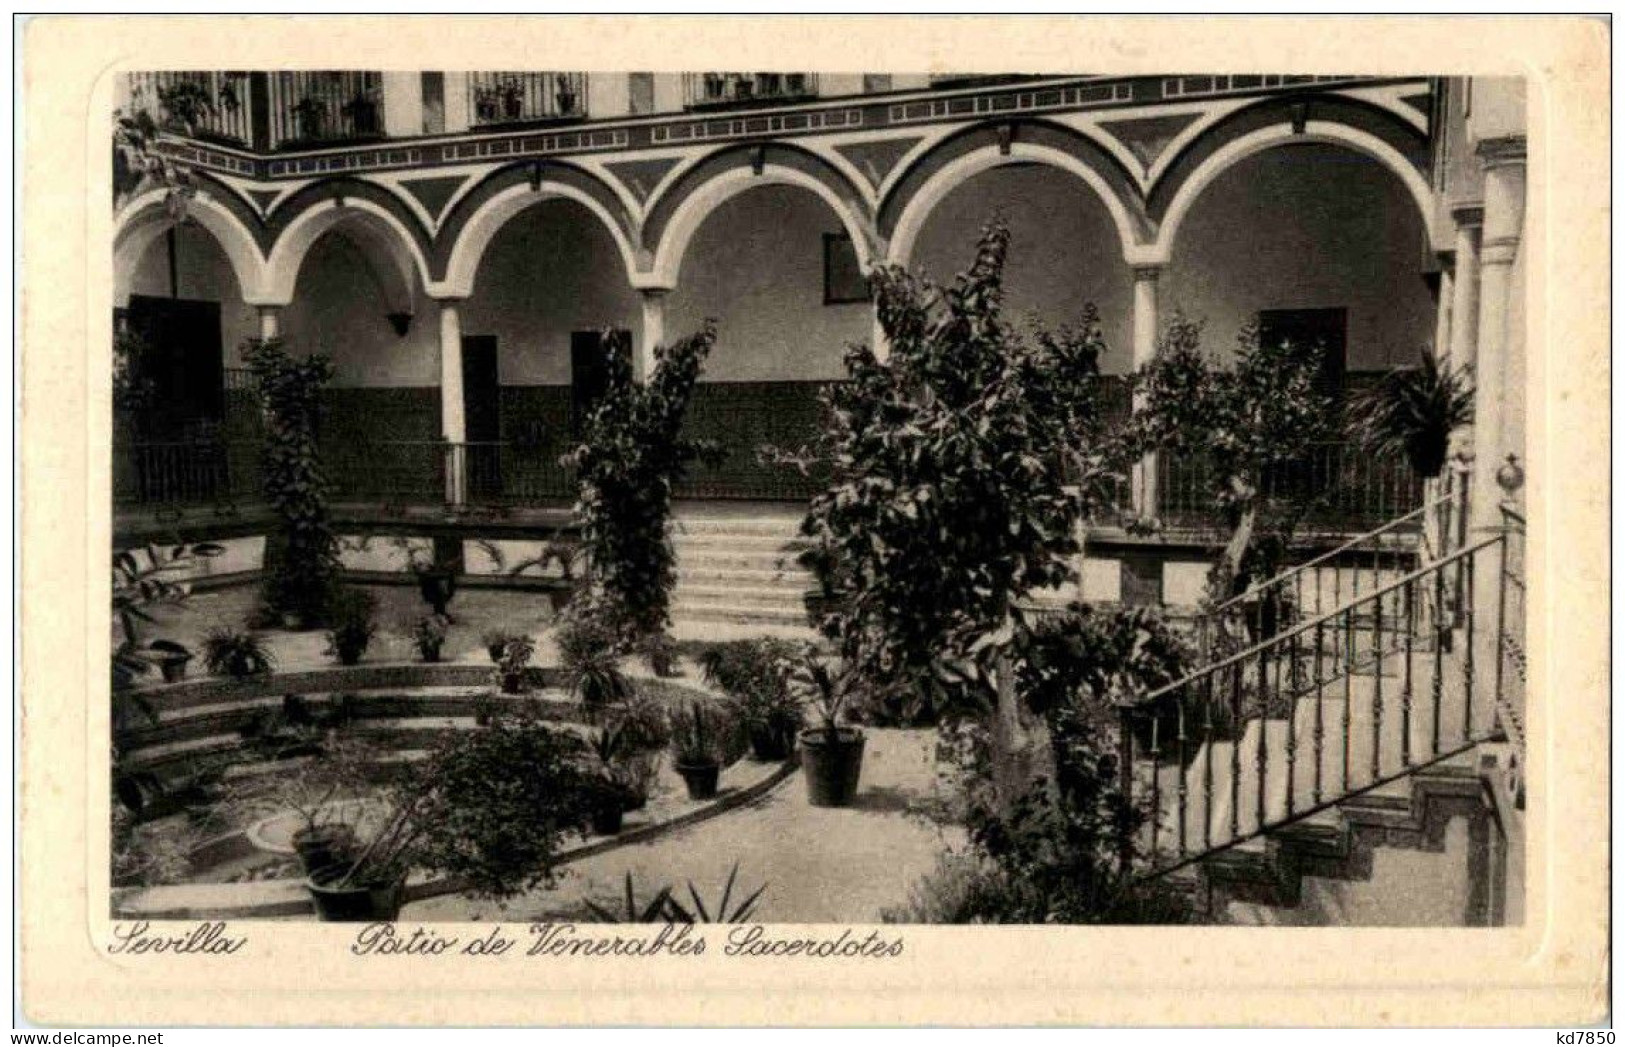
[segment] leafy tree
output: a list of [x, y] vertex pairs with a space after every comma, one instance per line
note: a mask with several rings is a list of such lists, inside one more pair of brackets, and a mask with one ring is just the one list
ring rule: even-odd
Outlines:
[[635, 381], [625, 332], [606, 335], [607, 371], [605, 391], [587, 417], [581, 442], [562, 457], [562, 464], [576, 471], [578, 487], [577, 515], [589, 567], [587, 591], [577, 596], [577, 612], [602, 616], [616, 632], [618, 651], [630, 651], [647, 637], [663, 632], [669, 622], [670, 597], [676, 583], [675, 555], [668, 534], [673, 486], [693, 460], [715, 457], [713, 444], [682, 437], [683, 421], [703, 364], [715, 341], [715, 323], [707, 320], [701, 331], [669, 347], [656, 347], [654, 371], [642, 385]]
[[1008, 801], [1031, 779], [1024, 754], [1040, 748], [1023, 724], [1004, 654], [1025, 624], [1018, 604], [1034, 592], [1070, 581], [1081, 521], [1112, 475], [1101, 433], [1099, 356], [1106, 350], [1096, 313], [1088, 308], [1079, 327], [1021, 337], [1002, 319], [1003, 278], [1009, 231], [997, 222], [983, 231], [972, 268], [943, 288], [894, 267], [875, 274], [879, 318], [891, 352], [884, 361], [865, 345], [847, 351], [848, 383], [827, 387], [822, 396], [827, 421], [817, 453], [831, 471], [831, 485], [813, 499], [802, 529], [813, 543], [807, 559], [832, 603], [817, 624], [838, 645], [846, 666], [879, 695], [899, 698], [907, 716], [924, 705], [949, 718], [994, 716], [995, 774]]
[[819, 623], [853, 666], [875, 684], [931, 690], [942, 680], [934, 667], [948, 650], [966, 651], [977, 638], [1005, 627], [1019, 599], [1070, 579], [1069, 557], [1078, 551], [1077, 530], [1105, 464], [1092, 457], [1098, 425], [1096, 402], [1103, 340], [1092, 308], [1079, 328], [1022, 340], [1001, 318], [1002, 283], [1009, 231], [997, 223], [983, 231], [974, 265], [946, 289], [892, 267], [875, 275], [880, 323], [891, 348], [885, 361], [866, 346], [851, 347], [844, 361], [850, 382], [828, 386], [821, 395], [827, 420], [819, 452], [832, 468], [832, 485], [814, 497], [802, 529], [815, 545], [809, 561], [838, 608]]
[[324, 617], [338, 569], [338, 541], [331, 525], [327, 494], [328, 486], [319, 461], [317, 438], [321, 390], [333, 374], [329, 359], [317, 354], [301, 360], [288, 355], [280, 340], [249, 340], [244, 351], [264, 413], [264, 486], [267, 499], [281, 521], [279, 548], [267, 586], [267, 604], [273, 612], [300, 615], [313, 624]]
[[1210, 359], [1201, 348], [1202, 324], [1177, 316], [1167, 327], [1154, 359], [1135, 377], [1140, 399], [1122, 436], [1133, 455], [1162, 451], [1202, 463], [1215, 513], [1227, 533], [1224, 549], [1209, 578], [1209, 597], [1219, 602], [1228, 598], [1253, 545], [1266, 495], [1266, 471], [1299, 461], [1313, 444], [1335, 434], [1330, 401], [1315, 388], [1322, 357], [1321, 347], [1260, 340], [1256, 329], [1242, 332], [1233, 360], [1225, 367]]

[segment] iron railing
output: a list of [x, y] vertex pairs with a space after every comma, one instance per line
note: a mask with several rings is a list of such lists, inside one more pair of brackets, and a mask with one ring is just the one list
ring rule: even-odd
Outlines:
[[[1328, 530], [1372, 528], [1418, 507], [1422, 501], [1422, 483], [1403, 457], [1374, 457], [1348, 442], [1315, 444], [1301, 459], [1273, 466], [1264, 472], [1262, 494], [1266, 498], [1288, 499], [1305, 507], [1303, 526]], [[1157, 514], [1165, 526], [1182, 529], [1198, 529], [1207, 526], [1212, 516], [1211, 481], [1203, 459], [1162, 453], [1158, 455]]]
[[113, 500], [116, 507], [166, 510], [213, 505], [222, 510], [258, 500], [260, 487], [258, 463], [252, 456], [244, 457], [230, 441], [216, 438], [162, 441], [114, 441], [112, 469]]
[[779, 102], [805, 100], [818, 95], [818, 75], [810, 72], [784, 73], [703, 72], [683, 74], [684, 106], [694, 108], [763, 102]]
[[1316, 617], [1408, 571], [1418, 560], [1431, 561], [1465, 545], [1467, 518], [1467, 474], [1459, 467], [1444, 473], [1436, 495], [1424, 504], [1267, 579], [1258, 582], [1206, 611], [1196, 620], [1198, 649], [1210, 657], [1215, 651], [1263, 640], [1296, 621]]
[[453, 503], [487, 507], [503, 507], [571, 503], [576, 498], [576, 481], [572, 471], [561, 465], [555, 452], [498, 442], [447, 443], [448, 475], [453, 486], [450, 499]]
[[270, 140], [273, 147], [289, 147], [378, 138], [385, 134], [382, 73], [367, 71], [301, 71], [278, 73], [270, 77]]
[[1131, 805], [1144, 798], [1153, 817], [1139, 837], [1122, 840], [1122, 861], [1142, 860], [1147, 874], [1161, 874], [1191, 865], [1506, 733], [1504, 678], [1475, 653], [1485, 629], [1497, 630], [1497, 646], [1510, 629], [1511, 609], [1484, 621], [1474, 599], [1475, 585], [1505, 575], [1508, 534], [1496, 534], [1447, 555], [1118, 708], [1120, 788]]
[[212, 139], [235, 145], [247, 145], [252, 139], [253, 115], [248, 73], [227, 71], [134, 72], [128, 76], [132, 110], [147, 112], [161, 128], [201, 139]]
[[396, 440], [358, 441], [323, 441], [319, 453], [331, 496], [335, 501], [376, 503], [388, 509], [441, 504], [451, 501], [447, 445], [443, 440]]
[[481, 71], [468, 73], [469, 111], [476, 126], [556, 119], [584, 118], [588, 115], [586, 74], [578, 72]]

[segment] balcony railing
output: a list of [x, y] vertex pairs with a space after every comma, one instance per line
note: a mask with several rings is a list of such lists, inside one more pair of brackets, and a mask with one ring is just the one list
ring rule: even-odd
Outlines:
[[586, 73], [550, 72], [489, 71], [469, 73], [469, 109], [474, 123], [481, 126], [508, 123], [583, 118], [587, 116]]
[[770, 73], [705, 72], [684, 74], [684, 102], [689, 109], [806, 100], [818, 95], [818, 78], [816, 73]]
[[[1328, 530], [1366, 530], [1416, 509], [1422, 504], [1422, 483], [1403, 458], [1375, 458], [1348, 443], [1315, 444], [1303, 458], [1268, 469], [1262, 481], [1265, 498], [1289, 499], [1306, 507], [1303, 525]], [[1203, 461], [1166, 454], [1158, 455], [1158, 515], [1164, 524], [1178, 529], [1207, 527], [1212, 517], [1211, 485]]]
[[200, 139], [211, 139], [234, 145], [247, 145], [252, 139], [252, 102], [248, 72], [215, 72], [179, 71], [131, 73], [129, 80], [132, 111], [146, 111], [162, 129]]
[[229, 441], [218, 439], [141, 442], [115, 444], [112, 466], [113, 503], [122, 508], [167, 510], [214, 505], [218, 510], [251, 503], [259, 499], [260, 483], [257, 458], [241, 455]]
[[378, 72], [340, 71], [304, 71], [274, 74], [270, 82], [270, 139], [273, 147], [284, 148], [378, 138], [385, 132], [382, 74]]

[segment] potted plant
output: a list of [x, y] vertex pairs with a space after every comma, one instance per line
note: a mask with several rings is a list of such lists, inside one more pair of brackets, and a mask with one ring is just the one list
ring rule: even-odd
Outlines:
[[850, 805], [856, 795], [860, 778], [865, 739], [861, 729], [839, 726], [839, 716], [856, 683], [848, 670], [832, 671], [809, 644], [791, 671], [790, 684], [793, 692], [814, 707], [821, 725], [800, 732], [799, 739], [810, 804], [821, 807], [841, 807]]
[[224, 627], [216, 627], [206, 634], [203, 651], [204, 665], [212, 675], [242, 679], [271, 672], [275, 662], [275, 656], [256, 633], [234, 630]]
[[1451, 433], [1472, 421], [1474, 389], [1466, 373], [1440, 365], [1431, 353], [1423, 353], [1420, 366], [1390, 370], [1379, 382], [1356, 395], [1351, 406], [1351, 433], [1360, 446], [1373, 455], [1405, 455], [1417, 475], [1429, 479], [1439, 477], [1447, 459]]
[[627, 810], [639, 810], [645, 805], [658, 775], [660, 756], [671, 740], [670, 722], [665, 709], [656, 701], [638, 697], [634, 691], [628, 698], [600, 713], [606, 724], [618, 733], [611, 757], [612, 774], [628, 788]]
[[378, 116], [378, 109], [376, 100], [365, 92], [359, 92], [341, 106], [341, 112], [349, 120], [352, 133], [356, 135], [374, 135], [379, 133]]
[[779, 762], [789, 757], [794, 749], [796, 733], [802, 721], [799, 699], [791, 693], [788, 683], [788, 666], [797, 649], [787, 640], [768, 637], [715, 644], [702, 653], [700, 660], [705, 681], [732, 699], [735, 710], [749, 739], [753, 756], [761, 762]]
[[164, 682], [169, 683], [179, 682], [185, 678], [187, 666], [194, 657], [193, 652], [178, 642], [160, 639], [150, 643], [144, 655], [159, 666]]
[[512, 640], [526, 638], [499, 628], [482, 632], [480, 643], [485, 648], [492, 663], [499, 662], [508, 643]]
[[677, 675], [678, 650], [676, 642], [669, 633], [662, 631], [646, 636], [640, 646], [652, 672], [659, 678], [670, 678]]
[[671, 733], [675, 767], [685, 782], [691, 800], [703, 800], [715, 797], [718, 791], [721, 763], [715, 720], [699, 702], [691, 702], [686, 709], [674, 715], [671, 724]]
[[574, 115], [577, 101], [577, 94], [570, 80], [565, 76], [560, 76], [557, 80], [556, 98], [558, 115], [563, 116]]
[[321, 100], [313, 96], [306, 96], [290, 107], [290, 111], [298, 123], [300, 138], [307, 140], [319, 140], [325, 136], [325, 127], [326, 109]]
[[357, 665], [376, 632], [375, 616], [377, 601], [372, 594], [360, 589], [345, 589], [336, 594], [330, 605], [331, 628], [328, 634], [327, 654], [337, 657], [341, 665]]
[[534, 653], [534, 643], [529, 637], [517, 636], [509, 639], [504, 646], [493, 673], [494, 679], [504, 694], [523, 694], [528, 686], [528, 665]]
[[430, 607], [434, 615], [451, 620], [447, 607], [457, 591], [457, 563], [420, 558], [416, 549], [412, 549], [409, 554], [408, 566], [415, 578], [423, 601]]
[[409, 637], [422, 661], [429, 663], [441, 662], [442, 648], [446, 638], [449, 624], [448, 619], [439, 613], [417, 618], [410, 628]]
[[615, 635], [598, 617], [586, 614], [570, 614], [555, 632], [554, 637], [572, 696], [589, 710], [599, 710], [613, 703], [623, 701], [631, 696], [631, 686], [620, 669], [620, 659], [613, 651]]

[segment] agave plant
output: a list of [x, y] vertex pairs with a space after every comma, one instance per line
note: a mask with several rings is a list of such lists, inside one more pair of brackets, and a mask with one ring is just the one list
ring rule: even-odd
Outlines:
[[601, 923], [645, 923], [668, 922], [667, 913], [672, 889], [669, 884], [658, 891], [648, 903], [640, 906], [637, 902], [632, 874], [629, 870], [625, 875], [624, 886], [624, 909], [618, 912], [607, 908], [590, 899], [583, 899], [583, 903]]
[[663, 887], [645, 904], [638, 904], [632, 873], [627, 871], [624, 881], [624, 909], [613, 911], [590, 899], [583, 899], [583, 903], [601, 923], [701, 923], [734, 924], [746, 922], [754, 911], [757, 903], [767, 887], [765, 883], [743, 899], [735, 901], [733, 895], [739, 869], [737, 861], [731, 869], [718, 900], [708, 907], [692, 880], [687, 885], [692, 908], [677, 901], [670, 885]]
[[218, 626], [207, 634], [204, 644], [204, 659], [206, 667], [214, 675], [242, 678], [269, 673], [275, 665], [275, 655], [259, 636], [252, 632], [238, 631]]
[[693, 910], [688, 909], [673, 897], [668, 901], [668, 916], [673, 922], [735, 924], [747, 921], [767, 886], [765, 883], [730, 909], [729, 905], [737, 878], [739, 867], [735, 862], [724, 885], [720, 899], [715, 903], [714, 910], [707, 906], [692, 881], [688, 883], [688, 892], [693, 904]]
[[1419, 367], [1391, 369], [1378, 383], [1356, 397], [1351, 406], [1351, 434], [1366, 451], [1376, 455], [1406, 455], [1417, 474], [1428, 478], [1439, 476], [1446, 460], [1450, 433], [1472, 421], [1474, 389], [1466, 373], [1440, 365], [1431, 353], [1424, 353]]

